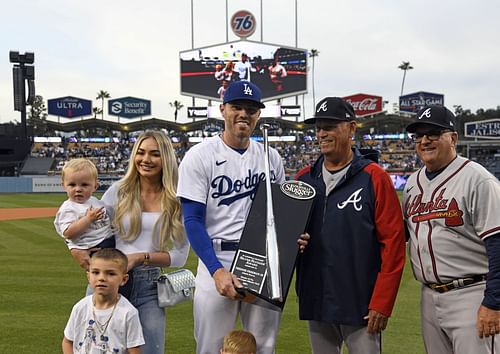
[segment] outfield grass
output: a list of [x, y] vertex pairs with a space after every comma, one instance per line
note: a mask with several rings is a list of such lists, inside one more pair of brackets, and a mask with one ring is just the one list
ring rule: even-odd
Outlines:
[[[84, 273], [72, 259], [66, 247], [53, 228], [52, 218], [0, 221], [0, 331], [2, 339], [0, 343], [0, 353], [32, 353], [47, 354], [59, 353], [63, 330], [72, 307], [84, 294], [86, 281]], [[395, 309], [383, 338], [383, 354], [417, 354], [424, 353], [420, 332], [418, 309], [419, 286], [413, 278], [407, 262]], [[296, 299], [293, 289], [291, 289], [283, 315], [276, 351], [279, 354], [310, 353], [305, 321], [298, 321]], [[192, 303], [184, 303], [167, 311], [167, 354], [194, 353]], [[50, 207], [57, 206], [66, 198], [64, 194], [0, 194], [0, 208], [15, 207]], [[196, 267], [196, 256], [191, 253], [186, 266], [194, 271]]]

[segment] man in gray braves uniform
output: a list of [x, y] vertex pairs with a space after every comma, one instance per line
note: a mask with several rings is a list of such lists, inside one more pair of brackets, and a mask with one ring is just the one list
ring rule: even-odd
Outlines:
[[410, 176], [404, 190], [403, 199], [404, 215], [409, 238], [409, 248], [414, 275], [421, 284], [421, 312], [422, 330], [426, 352], [432, 354], [461, 354], [500, 353], [500, 339], [494, 336], [500, 332], [500, 220], [498, 212], [500, 208], [500, 182], [479, 164], [457, 155], [456, 150], [458, 136], [455, 127], [455, 118], [452, 112], [442, 106], [427, 106], [418, 113], [415, 121], [407, 126], [407, 131], [413, 134], [417, 153], [425, 166]]
[[[196, 288], [194, 300], [194, 333], [197, 344], [197, 353], [209, 354], [218, 353], [223, 344], [223, 337], [234, 328], [239, 315], [244, 329], [249, 331], [255, 336], [257, 343], [257, 353], [273, 353], [280, 320], [280, 313], [266, 308], [253, 305], [236, 291], [242, 284], [228, 271], [236, 251], [256, 189], [258, 182], [264, 178], [264, 146], [250, 139], [260, 115], [260, 109], [265, 107], [261, 102], [261, 93], [258, 87], [248, 81], [238, 81], [230, 84], [227, 89], [220, 109], [225, 121], [225, 129], [221, 135], [207, 139], [189, 150], [180, 164], [179, 173], [179, 182], [177, 194], [181, 199], [187, 235], [192, 247], [199, 258], [196, 280]], [[282, 159], [274, 148], [269, 149], [271, 182], [281, 183], [285, 179]], [[305, 245], [299, 241], [300, 250]]]

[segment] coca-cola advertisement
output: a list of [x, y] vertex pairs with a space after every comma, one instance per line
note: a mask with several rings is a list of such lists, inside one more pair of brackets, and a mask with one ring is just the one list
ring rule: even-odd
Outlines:
[[352, 105], [355, 111], [356, 116], [360, 117], [372, 115], [382, 112], [383, 108], [383, 104], [382, 97], [378, 96], [360, 93], [344, 97], [342, 98]]

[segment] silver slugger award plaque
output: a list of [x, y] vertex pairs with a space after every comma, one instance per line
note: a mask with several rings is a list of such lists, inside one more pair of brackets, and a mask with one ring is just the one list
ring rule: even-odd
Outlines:
[[239, 248], [236, 253], [230, 271], [237, 276], [243, 285], [242, 291], [248, 294], [254, 295], [253, 303], [278, 311], [282, 311], [286, 300], [292, 277], [298, 250], [297, 240], [304, 231], [315, 194], [314, 188], [307, 183], [296, 181], [287, 181], [280, 185], [269, 182], [270, 171], [268, 149], [268, 125], [263, 124], [261, 128], [264, 137], [265, 155], [265, 170], [266, 178], [259, 185], [240, 240]]

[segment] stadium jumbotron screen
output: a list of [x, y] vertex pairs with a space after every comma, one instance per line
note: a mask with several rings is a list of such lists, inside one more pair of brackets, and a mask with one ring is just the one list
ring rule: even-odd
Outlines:
[[208, 99], [222, 100], [225, 88], [231, 81], [244, 80], [251, 81], [262, 89], [263, 100], [271, 100], [307, 92], [307, 50], [244, 40], [180, 52], [181, 90], [181, 94]]

